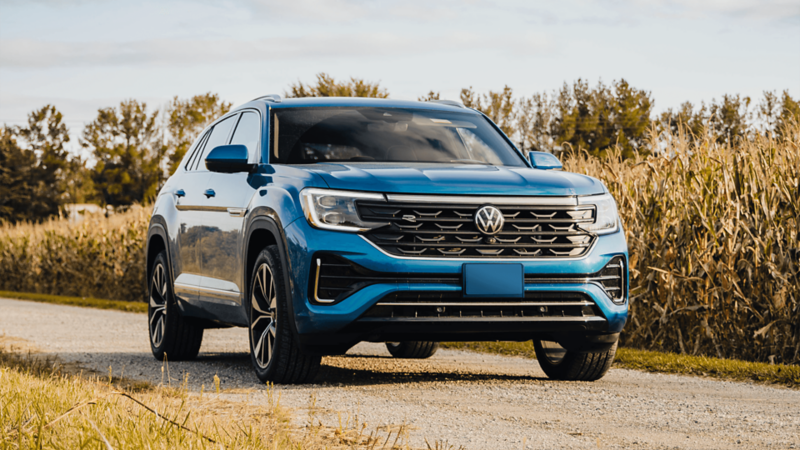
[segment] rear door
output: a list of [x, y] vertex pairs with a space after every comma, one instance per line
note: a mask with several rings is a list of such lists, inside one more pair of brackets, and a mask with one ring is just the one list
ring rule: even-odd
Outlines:
[[[229, 316], [225, 320], [232, 323], [247, 322], [241, 306], [245, 290], [243, 269], [245, 257], [243, 253], [244, 227], [244, 218], [251, 200], [258, 186], [250, 179], [259, 176], [246, 173], [212, 173], [208, 185], [214, 196], [207, 199], [208, 217], [215, 227], [209, 229], [207, 237], [202, 244], [201, 252], [204, 266], [203, 270], [204, 276], [201, 281], [201, 301], [219, 305], [218, 311]], [[241, 144], [247, 146], [250, 163], [259, 163], [262, 120], [258, 111], [246, 110], [239, 116], [230, 141], [231, 144]], [[221, 306], [235, 307], [231, 310]]]

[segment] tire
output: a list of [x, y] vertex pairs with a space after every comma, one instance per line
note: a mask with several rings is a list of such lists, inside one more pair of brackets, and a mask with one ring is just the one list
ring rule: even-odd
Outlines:
[[391, 355], [396, 358], [415, 359], [425, 359], [433, 356], [439, 347], [439, 342], [423, 341], [405, 341], [403, 342], [387, 342], [386, 346]]
[[613, 362], [617, 347], [616, 342], [609, 349], [601, 352], [578, 352], [565, 349], [555, 342], [534, 340], [534, 347], [537, 359], [542, 369], [551, 380], [594, 381], [600, 379], [607, 373]]
[[151, 349], [155, 358], [161, 362], [165, 359], [174, 361], [195, 359], [198, 354], [202, 343], [204, 328], [192, 319], [182, 317], [175, 301], [172, 284], [169, 275], [166, 251], [161, 251], [156, 257], [150, 272], [148, 318], [148, 326]]
[[289, 300], [287, 287], [284, 282], [284, 271], [277, 247], [273, 245], [262, 250], [256, 260], [250, 281], [248, 309], [250, 350], [251, 360], [257, 376], [263, 382], [270, 382], [286, 384], [296, 384], [309, 382], [314, 379], [319, 371], [321, 356], [304, 353], [300, 348], [289, 324], [291, 324], [287, 306]]

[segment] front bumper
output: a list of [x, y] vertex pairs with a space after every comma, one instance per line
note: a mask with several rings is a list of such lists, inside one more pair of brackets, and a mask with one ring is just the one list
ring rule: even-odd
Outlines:
[[[539, 275], [548, 274], [546, 278], [561, 277], [576, 279], [599, 272], [615, 257], [622, 256], [625, 262], [624, 283], [628, 284], [627, 247], [622, 229], [615, 233], [601, 236], [588, 254], [580, 258], [513, 260], [497, 260], [497, 262], [516, 262], [524, 264], [526, 297], [555, 296], [578, 296], [593, 304], [597, 314], [584, 317], [537, 317], [481, 316], [461, 317], [375, 317], [373, 306], [392, 295], [402, 295], [439, 293], [456, 301], [463, 287], [455, 279], [460, 278], [463, 264], [472, 260], [453, 258], [446, 259], [404, 258], [388, 255], [359, 235], [315, 229], [302, 218], [288, 225], [285, 230], [290, 261], [291, 290], [296, 326], [301, 342], [314, 345], [325, 344], [333, 345], [363, 340], [380, 341], [407, 340], [527, 340], [540, 336], [569, 335], [616, 335], [621, 331], [627, 319], [628, 306], [627, 291], [621, 304], [615, 303], [599, 284], [580, 281], [570, 282], [553, 282], [533, 280]], [[398, 281], [390, 280], [370, 284], [334, 304], [319, 304], [314, 301], [313, 277], [316, 269], [315, 258], [321, 253], [337, 256], [374, 272], [398, 274]], [[439, 274], [449, 279], [445, 282], [413, 280], [415, 274]]]

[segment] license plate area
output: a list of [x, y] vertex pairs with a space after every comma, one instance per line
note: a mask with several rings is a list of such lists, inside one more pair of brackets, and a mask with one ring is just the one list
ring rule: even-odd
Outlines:
[[522, 264], [516, 263], [466, 263], [462, 265], [463, 291], [463, 297], [468, 298], [482, 297], [487, 298], [524, 298], [524, 269]]

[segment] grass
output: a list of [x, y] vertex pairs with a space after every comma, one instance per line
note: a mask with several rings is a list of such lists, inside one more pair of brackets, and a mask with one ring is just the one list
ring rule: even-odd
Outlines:
[[[800, 388], [800, 366], [794, 365], [772, 364], [729, 359], [651, 351], [620, 347], [617, 351], [614, 366], [622, 368], [658, 373], [693, 375], [738, 381], [752, 381], [769, 384], [781, 385], [794, 388]], [[443, 348], [458, 349], [486, 353], [525, 357], [535, 359], [535, 354], [532, 342], [451, 342], [442, 344]]]
[[0, 291], [0, 298], [8, 298], [33, 301], [37, 302], [57, 304], [73, 306], [88, 307], [100, 309], [108, 309], [140, 313], [146, 313], [148, 305], [144, 302], [133, 302], [113, 300], [99, 299], [88, 297], [75, 297], [33, 293], [28, 293], [8, 291]]
[[366, 425], [348, 421], [335, 427], [324, 426], [317, 420], [300, 429], [291, 425], [287, 411], [281, 407], [272, 390], [261, 391], [265, 398], [262, 406], [224, 400], [219, 393], [191, 394], [185, 385], [178, 389], [140, 384], [135, 388], [116, 378], [70, 373], [55, 361], [29, 353], [21, 353], [0, 340], [0, 448], [79, 448], [102, 449], [120, 448], [183, 449], [224, 448], [249, 449], [404, 449], [408, 448], [408, 428], [404, 427], [367, 432]]

